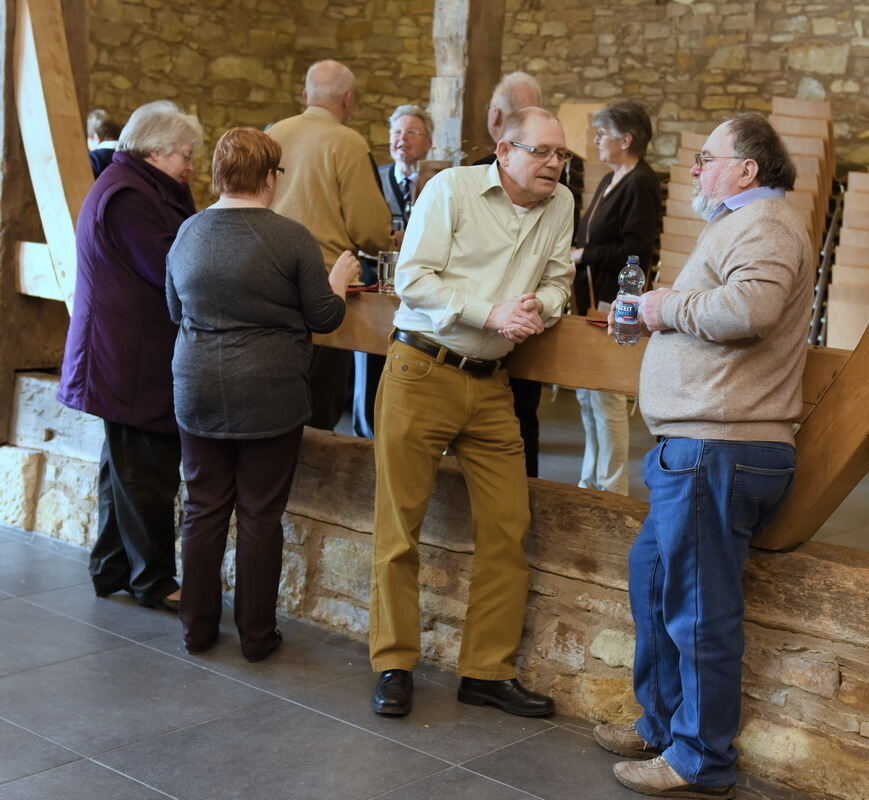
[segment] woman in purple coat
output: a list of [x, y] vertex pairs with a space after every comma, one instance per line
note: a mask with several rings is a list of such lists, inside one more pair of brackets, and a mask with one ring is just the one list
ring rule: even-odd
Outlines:
[[184, 114], [172, 103], [161, 100], [136, 109], [123, 129], [113, 161], [101, 174], [86, 197], [77, 221], [77, 281], [58, 398], [65, 405], [102, 417], [106, 429], [99, 474], [99, 528], [89, 564], [96, 595], [102, 597], [121, 590], [129, 591], [141, 605], [177, 611], [181, 594], [175, 578], [175, 499], [179, 486], [180, 444], [173, 409], [171, 361], [177, 328], [168, 315], [165, 300], [166, 255], [182, 222], [196, 212], [187, 180], [192, 171], [193, 153], [202, 144], [202, 128], [196, 117]]

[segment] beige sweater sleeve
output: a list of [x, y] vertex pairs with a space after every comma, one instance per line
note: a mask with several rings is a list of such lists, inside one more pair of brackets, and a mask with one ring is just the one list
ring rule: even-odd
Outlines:
[[678, 290], [679, 282], [674, 285], [675, 292], [664, 297], [661, 304], [661, 319], [669, 328], [709, 342], [724, 342], [765, 336], [776, 325], [788, 303], [792, 301], [797, 269], [801, 261], [801, 243], [793, 237], [790, 228], [780, 217], [771, 214], [755, 215], [740, 215], [739, 223], [725, 242], [714, 236], [715, 222], [704, 235], [704, 239], [715, 241], [716, 247], [709, 247], [702, 267], [716, 274], [720, 285], [710, 288]]

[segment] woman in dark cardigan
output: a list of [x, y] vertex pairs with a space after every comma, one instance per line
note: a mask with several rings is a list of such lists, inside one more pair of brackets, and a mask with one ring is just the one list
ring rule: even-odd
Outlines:
[[[592, 117], [592, 124], [596, 129], [595, 141], [601, 159], [614, 169], [599, 184], [588, 209], [580, 219], [572, 253], [577, 269], [575, 281], [576, 313], [586, 314], [591, 304], [593, 291], [594, 303], [603, 302], [608, 306], [618, 292], [618, 276], [629, 255], [637, 255], [644, 270], [648, 273], [660, 222], [661, 210], [660, 183], [644, 157], [653, 130], [646, 109], [632, 101], [608, 105]], [[625, 395], [578, 388], [576, 395], [580, 405], [586, 440], [579, 486], [628, 495], [627, 473], [629, 430]]]
[[141, 605], [177, 611], [179, 599], [175, 560], [175, 499], [179, 486], [180, 445], [173, 411], [171, 361], [176, 330], [165, 307], [165, 260], [181, 223], [195, 211], [188, 183], [194, 151], [201, 145], [202, 129], [196, 117], [184, 114], [170, 101], [158, 101], [136, 109], [123, 129], [111, 164], [100, 174], [83, 203], [76, 227], [77, 279], [58, 398], [64, 404], [103, 418], [106, 433], [100, 462], [98, 535], [88, 565], [96, 593], [100, 598], [121, 590], [129, 591]]
[[282, 638], [275, 627], [275, 610], [283, 547], [281, 518], [286, 506], [305, 422], [311, 417], [308, 369], [311, 356], [311, 332], [330, 332], [344, 320], [346, 286], [358, 276], [359, 262], [346, 250], [327, 275], [318, 243], [306, 228], [269, 210], [281, 172], [281, 147], [267, 135], [250, 128], [235, 128], [224, 133], [214, 149], [212, 189], [221, 199], [183, 224], [168, 257], [166, 289], [171, 318], [180, 325], [173, 362], [175, 409], [180, 430], [187, 494], [182, 535], [183, 594], [180, 613], [187, 651], [199, 654], [213, 645], [218, 636], [222, 599], [221, 569], [232, 510], [236, 511], [235, 619], [245, 659], [261, 661], [277, 648]]

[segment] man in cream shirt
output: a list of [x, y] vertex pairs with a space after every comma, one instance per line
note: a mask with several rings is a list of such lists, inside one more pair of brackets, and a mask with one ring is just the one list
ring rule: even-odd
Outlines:
[[396, 273], [396, 291], [402, 302], [394, 318], [395, 330], [377, 396], [375, 449], [377, 473], [369, 646], [373, 668], [380, 673], [371, 702], [374, 712], [389, 715], [408, 714], [412, 705], [412, 671], [420, 655], [418, 537], [441, 454], [449, 446], [463, 470], [470, 495], [475, 556], [461, 650], [459, 700], [476, 705], [490, 704], [523, 716], [542, 716], [553, 712], [552, 699], [528, 691], [517, 682], [512, 660], [520, 642], [527, 595], [527, 565], [522, 544], [531, 520], [522, 444], [506, 371], [499, 362], [515, 345], [558, 321], [567, 300], [574, 271], [569, 255], [574, 203], [568, 189], [557, 182], [568, 154], [559, 120], [541, 108], [526, 108], [510, 116], [497, 147], [498, 162], [488, 166], [460, 167], [441, 172], [427, 184], [417, 202], [404, 239]]

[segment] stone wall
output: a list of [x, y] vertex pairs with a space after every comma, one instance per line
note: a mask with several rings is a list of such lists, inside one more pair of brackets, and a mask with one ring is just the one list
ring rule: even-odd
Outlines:
[[[744, 770], [828, 797], [859, 800], [869, 796], [869, 651], [869, 554], [832, 546], [808, 544], [789, 554], [754, 553], [746, 569], [746, 642], [742, 730], [737, 742]], [[537, 480], [532, 481], [532, 524], [527, 549], [531, 572], [529, 604], [518, 664], [523, 679], [536, 689], [554, 694], [559, 711], [599, 720], [630, 720], [637, 712], [631, 689], [633, 631], [626, 588], [626, 555], [645, 513], [645, 505], [635, 500]], [[279, 610], [360, 639], [366, 638], [372, 520], [373, 462], [371, 442], [307, 430], [284, 527], [284, 557]], [[88, 546], [96, 532], [96, 462], [103, 433], [99, 420], [60, 407], [54, 400], [57, 378], [32, 374], [19, 376], [10, 445], [0, 449], [0, 521]], [[455, 668], [465, 612], [471, 561], [467, 497], [458, 468], [448, 458], [441, 470], [421, 536], [421, 609], [423, 657], [443, 667]], [[231, 540], [226, 559], [227, 588], [232, 588], [234, 551]]]
[[388, 116], [397, 104], [411, 101], [427, 103], [429, 81], [434, 72], [431, 42], [431, 4], [425, 0], [299, 0], [290, 4], [269, 0], [205, 0], [192, 4], [175, 0], [92, 0], [90, 25], [91, 107], [104, 107], [122, 120], [139, 105], [158, 99], [171, 99], [187, 112], [198, 114], [205, 130], [205, 148], [197, 158], [193, 189], [199, 206], [209, 202], [210, 156], [216, 140], [227, 128], [239, 125], [260, 127], [303, 110], [299, 100], [308, 66], [316, 60], [334, 57], [347, 63], [358, 77], [359, 106], [352, 125], [368, 139], [381, 163], [388, 160]]
[[651, 159], [662, 169], [670, 164], [678, 146], [678, 131], [685, 129], [707, 132], [719, 121], [739, 110], [770, 111], [772, 95], [831, 100], [839, 162], [869, 165], [869, 29], [869, 5], [851, 0], [831, 0], [821, 3], [810, 0], [737, 2], [612, 0], [601, 4], [580, 0], [508, 0], [503, 57], [504, 70], [526, 69], [540, 79], [547, 102], [556, 107], [562, 102], [610, 101], [627, 98], [646, 103], [652, 111], [656, 132]]
[[[633, 0], [590, 3], [585, 0], [507, 0], [503, 54], [503, 70], [526, 69], [541, 80], [548, 104], [554, 109], [563, 101], [582, 102], [632, 98], [650, 105], [657, 130], [651, 159], [661, 170], [670, 166], [680, 129], [708, 131], [721, 119], [741, 109], [769, 110], [772, 95], [831, 99], [840, 162], [863, 166], [869, 164], [869, 24], [869, 4], [840, 0], [818, 3], [805, 0], [714, 3], [701, 0], [651, 3]], [[194, 191], [200, 204], [206, 201], [210, 152], [217, 137], [231, 125], [261, 126], [300, 111], [299, 97], [307, 67], [320, 58], [337, 58], [349, 64], [359, 79], [358, 108], [352, 124], [370, 141], [378, 164], [388, 161], [386, 119], [396, 105], [407, 102], [427, 103], [434, 62], [431, 37], [433, 0], [301, 0], [288, 4], [267, 0], [206, 0], [191, 5], [174, 0], [93, 0], [91, 12], [91, 106], [103, 106], [123, 117], [143, 102], [166, 97], [200, 116], [206, 131], [206, 150], [198, 160]]]

